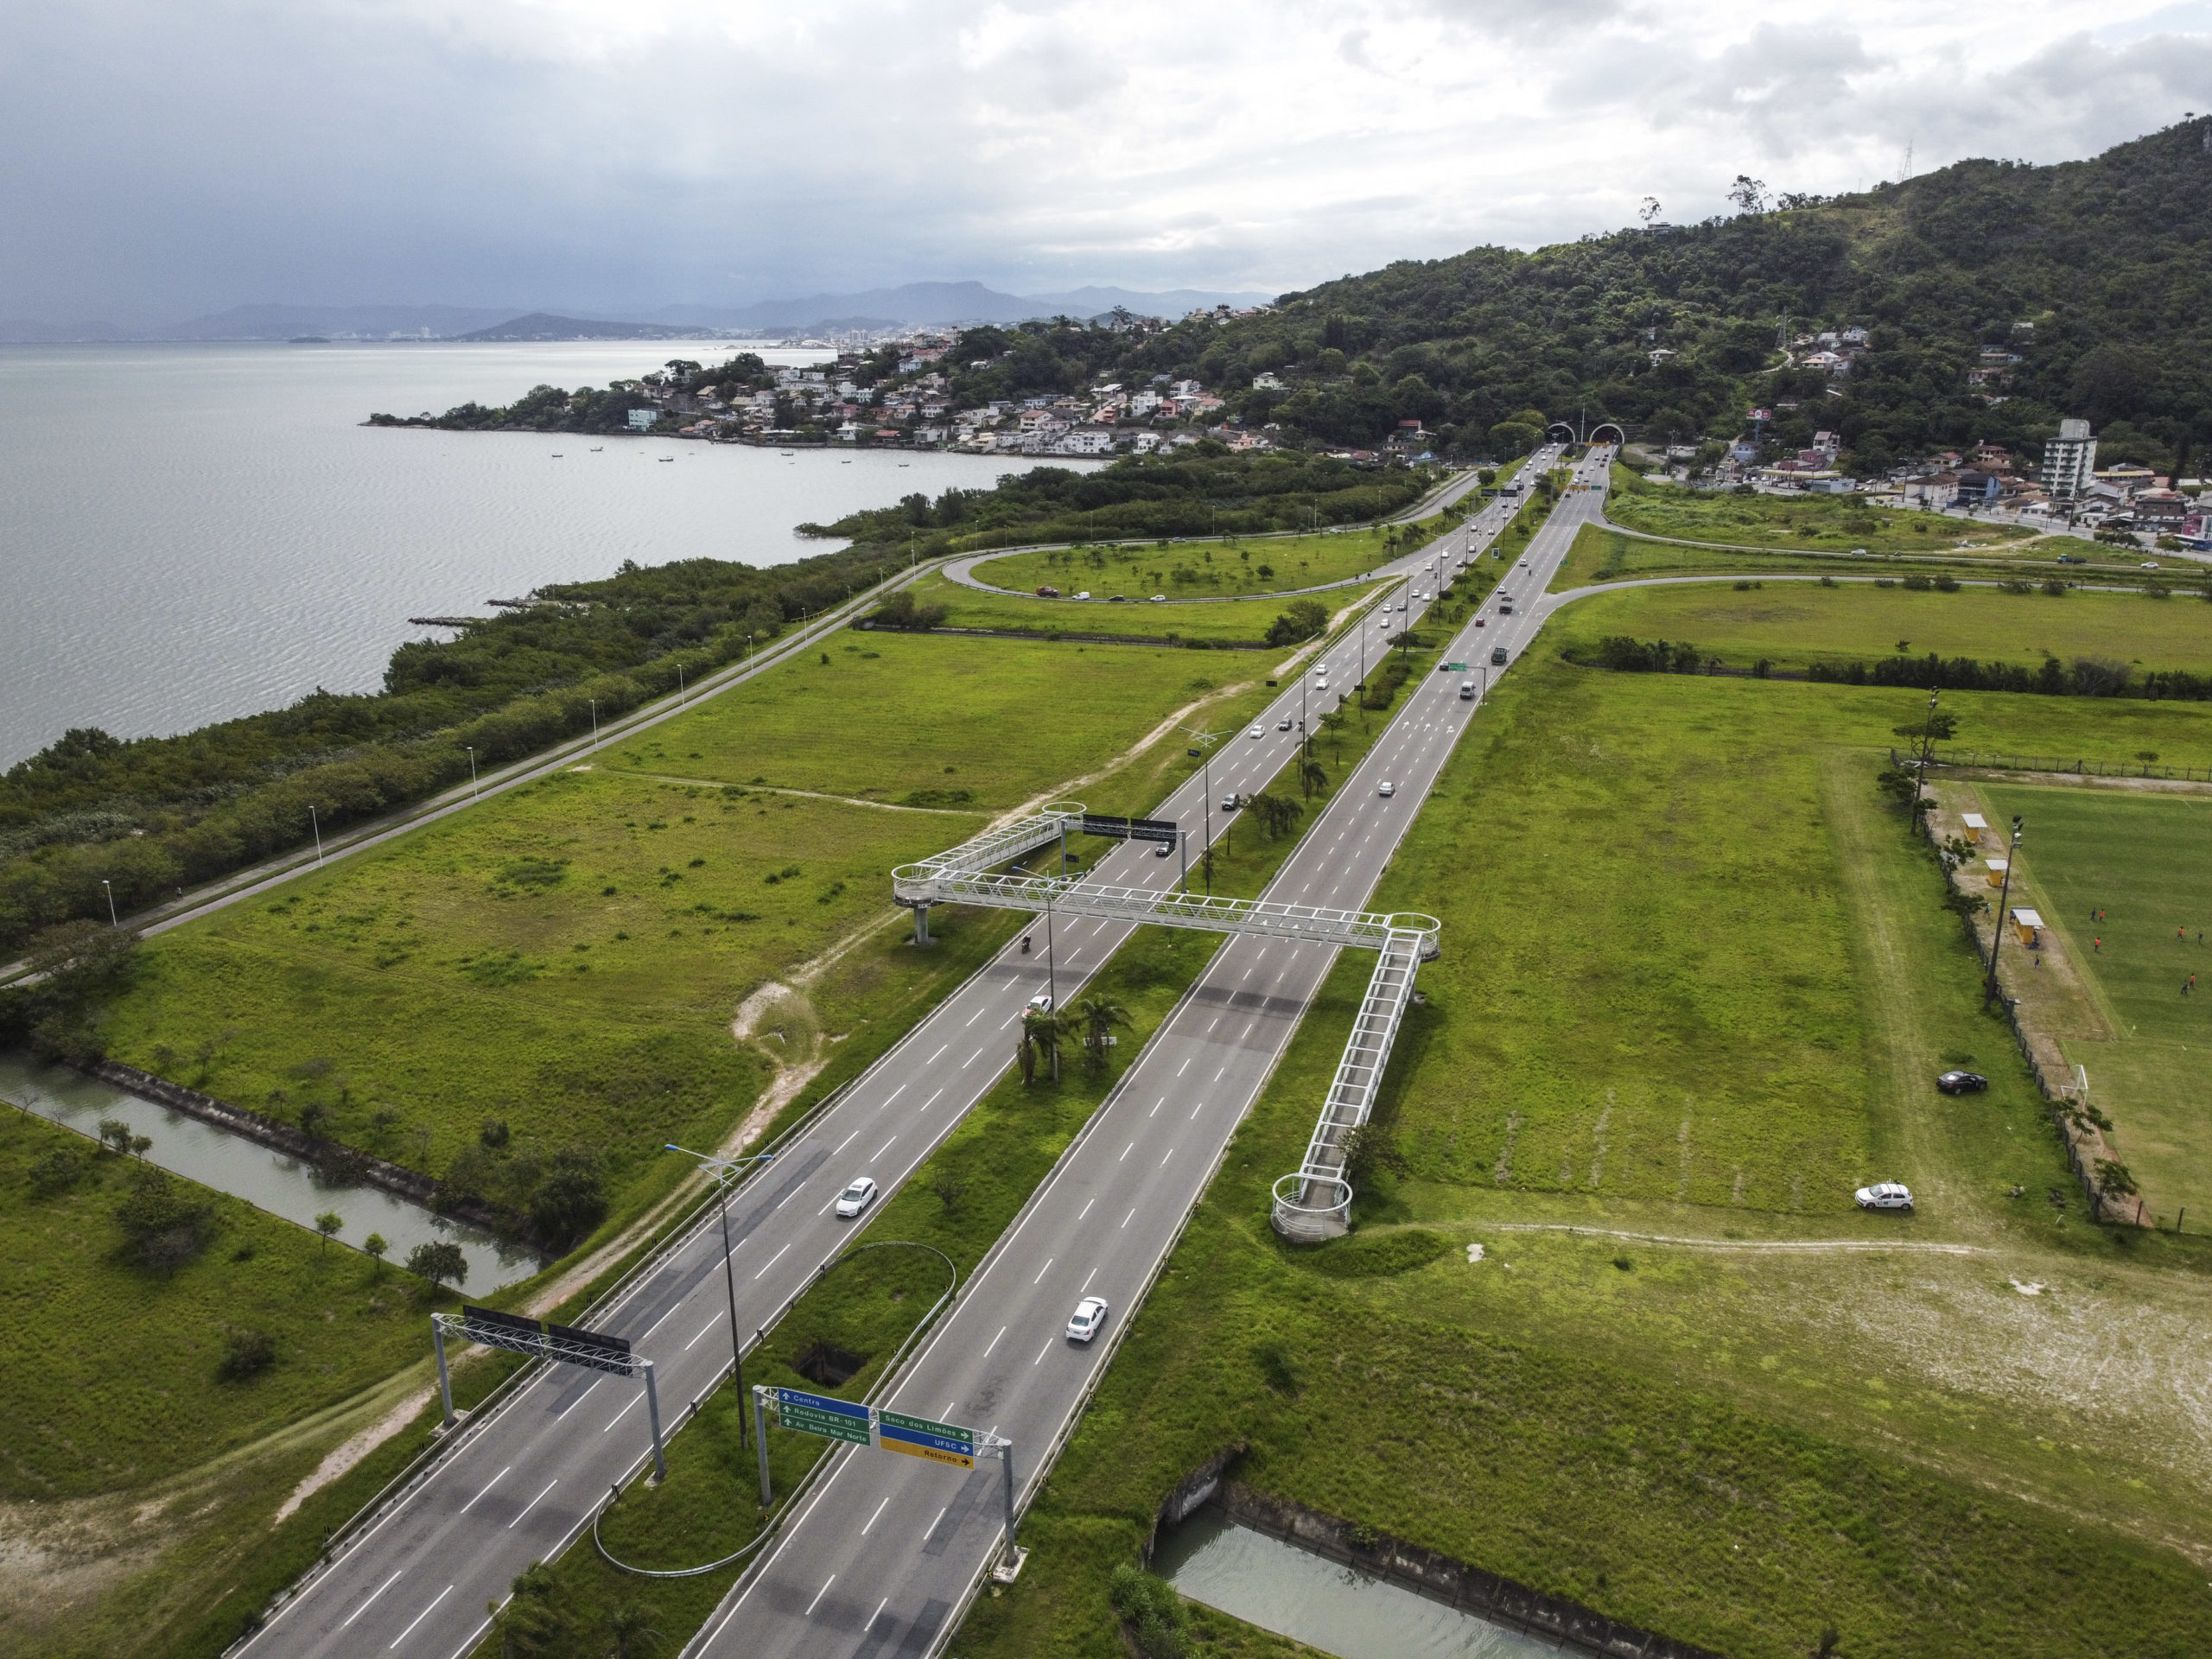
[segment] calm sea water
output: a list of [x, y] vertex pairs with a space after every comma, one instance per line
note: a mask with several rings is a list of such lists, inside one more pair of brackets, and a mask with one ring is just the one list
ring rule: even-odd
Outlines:
[[[650, 564], [699, 555], [777, 564], [835, 544], [799, 541], [791, 528], [920, 491], [988, 485], [1005, 462], [948, 454], [779, 453], [667, 439], [582, 438], [370, 429], [359, 424], [371, 411], [439, 411], [468, 399], [499, 404], [543, 381], [569, 388], [636, 376], [677, 355], [703, 360], [739, 349], [728, 342], [633, 344], [336, 346], [181, 345], [0, 348], [0, 768], [28, 756], [73, 726], [98, 726], [122, 737], [167, 734], [289, 702], [313, 690], [372, 690], [394, 646], [421, 633], [409, 616], [485, 613], [485, 603], [549, 582], [605, 576], [626, 558]], [[802, 364], [820, 353], [776, 349], [770, 361]]]

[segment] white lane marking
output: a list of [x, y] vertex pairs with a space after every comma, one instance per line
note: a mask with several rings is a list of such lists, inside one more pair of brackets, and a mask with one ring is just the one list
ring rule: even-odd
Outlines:
[[1039, 1282], [1056, 1258], [1049, 1258], [1033, 1281], [1033, 1285]]
[[871, 1155], [870, 1164], [879, 1160], [888, 1148], [890, 1145], [893, 1144], [899, 1137], [895, 1133], [878, 1150], [875, 1154]]
[[883, 1107], [887, 1107], [900, 1095], [904, 1092], [908, 1085], [903, 1083], [887, 1096], [882, 1103]]
[[924, 1104], [922, 1110], [926, 1111], [945, 1090], [942, 1085]]
[[1192, 1057], [1187, 1057], [1176, 1074], [1179, 1077], [1187, 1068]]
[[981, 1058], [985, 1052], [985, 1047], [979, 1046], [978, 1050], [970, 1058], [969, 1061], [965, 1064], [970, 1067]]
[[833, 1151], [832, 1155], [841, 1153], [852, 1139], [855, 1138], [860, 1131], [856, 1128], [849, 1134]]
[[1125, 1229], [1128, 1223], [1135, 1214], [1134, 1205], [1124, 1219], [1124, 1223], [1121, 1224], [1121, 1227]]
[[545, 1488], [518, 1513], [513, 1521], [509, 1523], [509, 1530], [517, 1525], [558, 1483], [558, 1478], [554, 1478]]
[[1087, 1202], [1083, 1210], [1079, 1214], [1078, 1221], [1087, 1217], [1090, 1209], [1095, 1205], [1096, 1200], [1095, 1197]]
[[1164, 1155], [1160, 1164], [1163, 1168], [1173, 1155], [1174, 1148], [1171, 1147], [1167, 1154]]
[[754, 1275], [756, 1281], [766, 1272], [791, 1247], [787, 1243], [785, 1247], [778, 1251], [775, 1255], [760, 1270]]
[[489, 1492], [506, 1473], [511, 1472], [512, 1465], [509, 1465], [493, 1477], [474, 1498], [473, 1497], [459, 1513], [465, 1514], [483, 1496]]
[[1194, 1121], [1203, 1109], [1205, 1103], [1201, 1100], [1194, 1108], [1191, 1116], [1191, 1121]]
[[1123, 1154], [1117, 1158], [1117, 1161], [1124, 1160], [1134, 1146], [1134, 1140], [1125, 1148]]
[[687, 1352], [701, 1340], [712, 1332], [721, 1316], [718, 1312], [690, 1342], [686, 1344], [683, 1351]]
[[971, 1015], [969, 1020], [963, 1023], [963, 1029], [973, 1025], [976, 1019], [980, 1018], [982, 1013], [986, 1011], [985, 1007], [980, 1005], [975, 1014]]
[[[341, 1630], [349, 1626], [372, 1603], [402, 1575], [403, 1569], [395, 1573], [365, 1599], [343, 1622], [340, 1626]], [[502, 1473], [507, 1472], [502, 1470]], [[489, 1490], [488, 1485], [486, 1490]]]
[[1052, 1342], [1049, 1340], [1033, 1363], [1033, 1368], [1040, 1363], [1043, 1358], [1052, 1351]]
[[803, 1179], [798, 1185], [794, 1186], [781, 1198], [772, 1208], [770, 1213], [772, 1214], [799, 1191], [805, 1183]]
[[835, 1580], [836, 1574], [833, 1573], [824, 1583], [807, 1608], [802, 1617], [810, 1617], [814, 1610]]
[[863, 1628], [863, 1634], [872, 1628], [874, 1624], [880, 1615], [888, 1600], [887, 1595], [879, 1605]]
[[388, 1651], [397, 1649], [406, 1638], [452, 1591], [454, 1585], [449, 1584], [400, 1634], [388, 1648]]
[[949, 1042], [942, 1046], [936, 1052], [932, 1054], [925, 1064], [933, 1064], [950, 1046]]
[[865, 1537], [887, 1505], [890, 1495], [887, 1494], [867, 1523], [860, 1530], [860, 1534]]
[[1156, 1102], [1155, 1105], [1147, 1115], [1148, 1117], [1156, 1115], [1165, 1103], [1165, 1096]]
[[[987, 1358], [1009, 1327], [1003, 1325], [986, 1349], [983, 1357]], [[951, 1408], [949, 1404], [946, 1410], [950, 1411]]]
[[[569, 1405], [563, 1407], [560, 1411], [554, 1414], [551, 1421], [556, 1421], [569, 1411], [589, 1396], [605, 1379], [603, 1376], [592, 1382], [587, 1389], [574, 1401], [570, 1402]], [[676, 1309], [672, 1308], [669, 1311], [672, 1313]], [[668, 1316], [664, 1315], [664, 1319]], [[659, 1321], [656, 1321], [657, 1325]]]
[[1218, 1069], [1214, 1081], [1219, 1081], [1225, 1072], [1225, 1065]]
[[1088, 1292], [1090, 1283], [1094, 1281], [1101, 1268], [1094, 1267], [1091, 1273], [1084, 1281], [1079, 1294]]
[[932, 1535], [949, 1510], [949, 1504], [941, 1509], [937, 1517], [934, 1518], [929, 1529], [925, 1529], [924, 1535], [925, 1541]]
[[[637, 1342], [641, 1343], [677, 1312], [680, 1310], [683, 1304], [680, 1300], [674, 1303], [637, 1338]], [[741, 1240], [739, 1243], [740, 1248], [744, 1241]]]
[[645, 1395], [641, 1389], [640, 1394], [624, 1405], [602, 1428], [602, 1433], [610, 1431], [621, 1419], [630, 1410], [645, 1399]]

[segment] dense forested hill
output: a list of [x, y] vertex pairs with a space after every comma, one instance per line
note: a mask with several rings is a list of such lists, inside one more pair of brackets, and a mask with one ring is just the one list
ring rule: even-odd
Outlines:
[[[1525, 408], [1572, 419], [1578, 410], [1638, 424], [1655, 439], [1733, 435], [1748, 405], [1795, 403], [1773, 433], [1786, 443], [1823, 426], [1840, 431], [1858, 471], [1975, 438], [2015, 443], [2045, 436], [2063, 414], [2095, 421], [2107, 456], [2167, 464], [2212, 432], [2212, 399], [2202, 372], [2212, 305], [2204, 255], [2212, 233], [2212, 119], [2198, 118], [2081, 162], [2048, 167], [1974, 160], [1873, 191], [1678, 226], [1627, 231], [1524, 253], [1488, 247], [1443, 260], [1402, 263], [1287, 296], [1274, 313], [1229, 321], [1191, 321], [1146, 341], [1124, 358], [1123, 369], [1195, 375], [1229, 393], [1247, 422], [1277, 421], [1289, 435], [1368, 442], [1405, 418], [1421, 418], [1462, 454], [1510, 449], [1523, 435], [1497, 429]], [[1841, 378], [1803, 368], [1775, 372], [1777, 337], [1857, 325], [1872, 330], [1871, 347]], [[2021, 358], [1983, 385], [1968, 384], [1986, 347]], [[1287, 382], [1282, 391], [1249, 389], [1263, 370]]]

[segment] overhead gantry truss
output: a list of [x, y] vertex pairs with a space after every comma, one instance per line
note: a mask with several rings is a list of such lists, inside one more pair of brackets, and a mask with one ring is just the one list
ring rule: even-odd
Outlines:
[[1378, 959], [1301, 1166], [1275, 1184], [1273, 1224], [1288, 1237], [1319, 1240], [1347, 1230], [1353, 1188], [1344, 1173], [1347, 1136], [1370, 1119], [1420, 963], [1440, 955], [1438, 918], [1409, 912], [1391, 914], [1190, 893], [1179, 888], [1114, 885], [1063, 876], [1038, 876], [1001, 868], [1082, 830], [1084, 814], [1081, 805], [1059, 802], [938, 855], [893, 870], [893, 899], [916, 912], [916, 939], [927, 941], [926, 910], [934, 904], [966, 904], [1044, 914], [1249, 935], [1376, 951]]

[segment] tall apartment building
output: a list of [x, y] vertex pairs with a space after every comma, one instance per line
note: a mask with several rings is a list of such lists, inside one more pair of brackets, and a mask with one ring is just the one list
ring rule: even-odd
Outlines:
[[2057, 437], [2045, 442], [2039, 479], [2055, 501], [2078, 499], [2094, 481], [2097, 444], [2085, 419], [2063, 419]]

